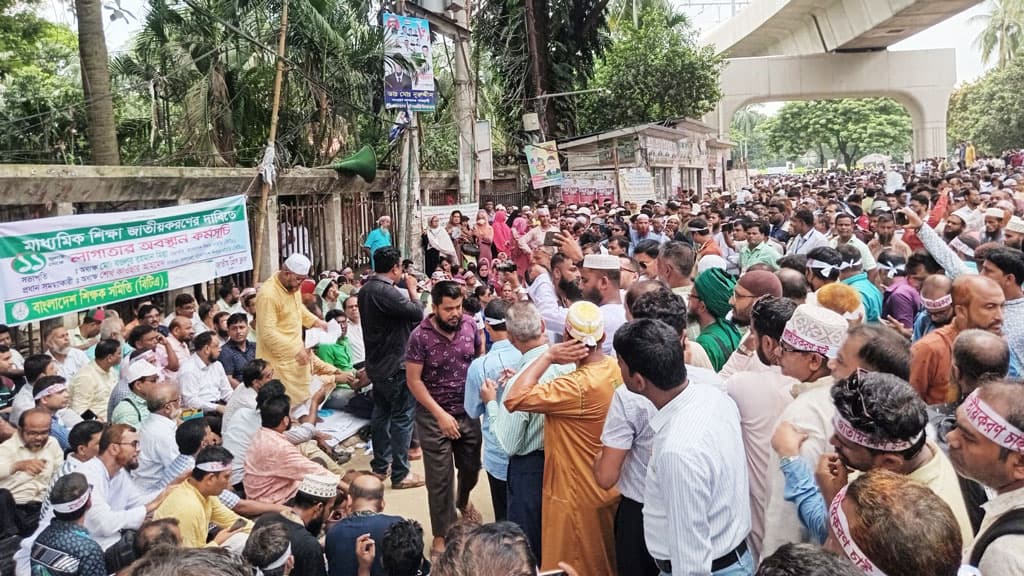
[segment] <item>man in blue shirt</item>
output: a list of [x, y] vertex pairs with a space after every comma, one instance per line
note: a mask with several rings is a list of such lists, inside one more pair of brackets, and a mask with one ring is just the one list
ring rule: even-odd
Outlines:
[[[356, 540], [361, 536], [368, 533], [375, 542], [382, 543], [388, 527], [404, 519], [398, 516], [383, 514], [384, 502], [384, 486], [382, 481], [373, 474], [363, 474], [353, 479], [349, 490], [348, 499], [351, 514], [331, 528], [326, 537], [325, 551], [327, 556], [329, 576], [348, 576], [357, 573]], [[381, 545], [377, 545], [376, 554], [371, 570], [371, 576], [388, 576], [382, 565]]]
[[861, 254], [855, 246], [845, 243], [837, 248], [843, 259], [840, 269], [840, 282], [856, 289], [859, 294], [866, 313], [865, 321], [869, 323], [877, 323], [880, 319], [883, 301], [882, 295], [877, 286], [869, 280], [866, 272], [862, 268]]
[[390, 231], [391, 221], [390, 216], [384, 216], [378, 218], [378, 227], [372, 230], [367, 236], [363, 247], [367, 252], [370, 258], [371, 269], [375, 269], [373, 255], [380, 248], [392, 246], [392, 236]]
[[247, 315], [243, 312], [232, 314], [228, 319], [227, 323], [229, 338], [221, 349], [219, 360], [232, 386], [236, 388], [242, 381], [242, 371], [247, 364], [256, 358], [256, 346], [248, 341], [249, 326]]
[[[504, 301], [496, 299], [489, 302], [483, 313], [485, 330], [493, 343], [489, 353], [472, 361], [468, 370], [465, 391], [464, 407], [468, 416], [475, 419], [484, 414], [486, 403], [492, 400], [500, 401], [504, 387], [499, 388], [493, 383], [502, 381], [506, 369], [514, 370], [520, 363], [523, 354], [509, 343], [505, 321], [507, 305]], [[507, 489], [506, 485], [508, 462], [508, 454], [503, 450], [485, 418], [482, 426], [485, 439], [484, 446], [483, 466], [487, 473], [495, 519], [500, 522], [507, 518]]]

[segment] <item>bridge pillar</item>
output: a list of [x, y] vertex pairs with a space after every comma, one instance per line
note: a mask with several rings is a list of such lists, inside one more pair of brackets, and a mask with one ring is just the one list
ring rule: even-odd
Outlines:
[[720, 138], [727, 138], [732, 118], [736, 111], [747, 105], [762, 102], [847, 98], [890, 97], [905, 105], [913, 121], [913, 157], [917, 159], [946, 155], [946, 115], [949, 98], [955, 86], [955, 51], [951, 49], [910, 51], [887, 51], [856, 53], [832, 53], [798, 56], [780, 56], [730, 59], [721, 77], [722, 98], [715, 110], [707, 114], [702, 121], [718, 129]]

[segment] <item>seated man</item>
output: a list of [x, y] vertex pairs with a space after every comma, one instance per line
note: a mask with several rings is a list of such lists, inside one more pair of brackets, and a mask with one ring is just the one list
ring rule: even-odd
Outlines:
[[293, 573], [311, 576], [326, 576], [327, 572], [324, 557], [324, 552], [319, 540], [324, 524], [332, 512], [337, 496], [338, 477], [332, 475], [323, 477], [308, 475], [303, 478], [290, 507], [278, 513], [263, 515], [255, 524], [254, 531], [271, 524], [283, 525], [287, 531], [291, 545], [294, 562]]
[[[382, 542], [385, 533], [389, 527], [403, 519], [399, 516], [384, 514], [384, 483], [374, 474], [363, 474], [352, 480], [347, 496], [349, 511], [349, 515], [336, 524], [328, 532], [325, 546], [330, 576], [345, 576], [356, 573], [357, 563], [355, 548], [357, 539], [364, 534], [369, 534], [375, 542]], [[372, 576], [385, 576], [389, 573], [383, 569], [381, 547], [377, 549], [371, 572]]]
[[51, 414], [43, 409], [31, 409], [22, 413], [18, 423], [18, 434], [0, 445], [0, 526], [16, 530], [19, 536], [26, 537], [34, 532], [38, 524], [41, 507], [52, 478], [64, 461], [63, 453], [56, 439], [50, 435]]
[[135, 428], [140, 427], [142, 422], [149, 416], [147, 398], [152, 395], [159, 381], [160, 370], [148, 361], [139, 359], [134, 361], [123, 371], [129, 386], [129, 394], [113, 407], [110, 422], [114, 424], [127, 424]]
[[[290, 398], [286, 395], [278, 395], [266, 399], [259, 407], [262, 426], [253, 437], [246, 455], [243, 485], [248, 498], [268, 503], [281, 504], [294, 496], [303, 477], [307, 474], [326, 476], [330, 473], [325, 466], [313, 461], [305, 455], [284, 435], [291, 425]], [[323, 388], [317, 393], [322, 396]]]
[[342, 309], [328, 311], [326, 318], [328, 322], [335, 320], [341, 328], [341, 335], [334, 344], [321, 344], [315, 347], [314, 351], [316, 356], [328, 364], [342, 371], [343, 375], [340, 380], [341, 384], [353, 385], [356, 381], [356, 372], [353, 366], [352, 353], [347, 335], [348, 329], [348, 321]]
[[181, 411], [181, 398], [177, 385], [166, 383], [155, 383], [147, 401], [148, 415], [142, 423], [138, 430], [140, 441], [138, 460], [139, 465], [132, 475], [140, 489], [147, 492], [163, 489], [166, 483], [162, 481], [165, 469], [169, 468], [178, 453], [175, 443], [175, 436]]
[[[32, 547], [31, 568], [33, 574], [45, 574], [87, 576], [106, 576], [107, 572], [102, 548], [89, 535], [84, 526], [84, 518], [91, 502], [91, 489], [85, 476], [76, 472], [62, 477], [53, 487], [51, 498], [54, 518], [48, 527], [39, 534]], [[75, 572], [69, 571], [74, 566]]]
[[61, 450], [69, 450], [68, 438], [69, 429], [57, 414], [67, 408], [70, 402], [66, 378], [59, 376], [43, 376], [33, 386], [33, 397], [36, 404], [36, 408], [44, 411], [50, 415], [51, 420], [50, 435], [56, 439]]
[[240, 532], [247, 535], [253, 525], [223, 505], [217, 497], [229, 487], [232, 455], [227, 450], [219, 446], [208, 446], [199, 451], [195, 458], [196, 462], [190, 476], [183, 482], [171, 488], [165, 500], [155, 510], [154, 519], [173, 517], [178, 519], [182, 538], [182, 545], [187, 548], [198, 548], [206, 546], [208, 531], [211, 524], [221, 528], [212, 542], [219, 546], [225, 546], [239, 554], [243, 548], [245, 537], [236, 537]]
[[195, 352], [183, 365], [178, 375], [180, 384], [183, 407], [199, 410], [210, 416], [215, 416], [212, 426], [219, 434], [221, 428], [220, 416], [224, 411], [225, 403], [230, 397], [233, 390], [222, 365], [217, 361], [220, 354], [220, 345], [215, 333], [208, 331], [196, 336], [193, 340]]
[[95, 359], [79, 371], [75, 378], [70, 381], [69, 391], [71, 398], [70, 408], [76, 413], [83, 416], [92, 415], [95, 419], [105, 420], [107, 415], [106, 409], [109, 398], [118, 381], [118, 367], [122, 359], [121, 342], [113, 339], [100, 341], [95, 347]]

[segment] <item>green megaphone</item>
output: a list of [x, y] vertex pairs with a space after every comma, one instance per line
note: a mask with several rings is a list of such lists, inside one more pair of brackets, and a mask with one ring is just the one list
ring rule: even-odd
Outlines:
[[328, 167], [340, 172], [356, 174], [368, 183], [373, 182], [376, 175], [377, 160], [376, 155], [372, 147], [368, 145], [364, 145], [359, 151], [347, 157], [334, 162]]

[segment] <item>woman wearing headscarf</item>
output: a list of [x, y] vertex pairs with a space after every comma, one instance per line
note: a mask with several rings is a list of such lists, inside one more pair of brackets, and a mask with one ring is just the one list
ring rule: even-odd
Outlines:
[[454, 259], [456, 256], [456, 251], [450, 235], [446, 229], [440, 226], [438, 216], [432, 215], [428, 222], [428, 228], [424, 231], [422, 239], [425, 256], [425, 262], [424, 271], [427, 275], [431, 275], [438, 266], [442, 256]]
[[494, 230], [492, 226], [488, 221], [488, 215], [486, 211], [481, 209], [477, 212], [476, 223], [472, 231], [472, 235], [479, 248], [478, 262], [481, 259], [490, 259], [493, 257], [492, 248], [494, 236]]
[[491, 284], [492, 276], [490, 268], [490, 260], [482, 257], [477, 266], [477, 275], [482, 285], [487, 285]]
[[500, 253], [510, 254], [514, 244], [512, 232], [507, 222], [508, 216], [504, 208], [500, 207], [496, 211], [494, 217], [492, 239], [492, 260]]
[[513, 247], [511, 251], [507, 253], [509, 257], [517, 266], [517, 272], [521, 277], [530, 265], [530, 255], [522, 250], [518, 245], [518, 239], [526, 235], [529, 230], [529, 225], [526, 218], [519, 217], [514, 222], [512, 237]]

